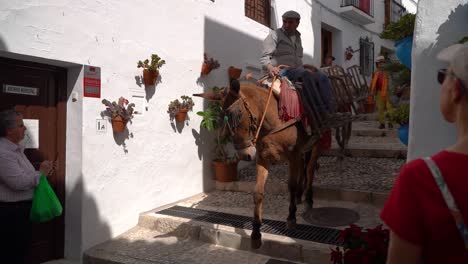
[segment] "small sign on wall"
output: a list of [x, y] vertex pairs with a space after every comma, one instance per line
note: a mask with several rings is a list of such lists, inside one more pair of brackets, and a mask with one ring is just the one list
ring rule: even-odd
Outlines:
[[84, 65], [84, 97], [89, 97], [100, 98], [101, 96], [101, 82], [100, 69], [101, 68], [92, 66]]
[[39, 89], [34, 87], [30, 87], [13, 85], [4, 84], [3, 87], [3, 92], [5, 93], [18, 94], [25, 95], [38, 96], [39, 94]]
[[96, 119], [96, 132], [99, 134], [105, 134], [107, 131], [107, 125], [108, 121], [105, 119]]

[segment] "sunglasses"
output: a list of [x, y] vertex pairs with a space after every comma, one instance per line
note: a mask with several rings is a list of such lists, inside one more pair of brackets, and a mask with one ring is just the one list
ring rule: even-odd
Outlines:
[[440, 84], [444, 84], [443, 83], [447, 74], [447, 69], [440, 69], [437, 74], [437, 79]]

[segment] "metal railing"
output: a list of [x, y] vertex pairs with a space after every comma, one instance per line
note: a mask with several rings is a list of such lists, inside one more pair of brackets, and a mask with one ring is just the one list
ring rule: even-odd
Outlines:
[[342, 7], [349, 6], [353, 6], [359, 9], [365, 13], [373, 17], [374, 15], [374, 0], [342, 0], [341, 8]]
[[391, 0], [390, 3], [390, 23], [396, 22], [401, 19], [401, 17], [405, 15], [407, 12], [406, 8], [396, 1], [395, 0]]

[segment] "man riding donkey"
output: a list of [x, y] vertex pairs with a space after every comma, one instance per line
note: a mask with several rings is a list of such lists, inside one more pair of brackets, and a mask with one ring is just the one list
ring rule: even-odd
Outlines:
[[[251, 241], [253, 249], [261, 246], [262, 207], [266, 181], [271, 164], [287, 161], [289, 166], [288, 183], [290, 205], [286, 224], [287, 228], [294, 228], [296, 224], [296, 216], [297, 204], [305, 193], [307, 209], [312, 207], [313, 202], [312, 189], [312, 180], [319, 152], [319, 145], [317, 141], [325, 128], [329, 127], [327, 120], [332, 121], [336, 119], [336, 114], [331, 115], [335, 109], [331, 102], [333, 92], [327, 77], [321, 73], [313, 66], [302, 64], [302, 48], [300, 35], [297, 29], [300, 18], [299, 13], [292, 11], [288, 11], [283, 16], [283, 27], [274, 31], [265, 39], [262, 60], [262, 64], [268, 71], [272, 80], [268, 86], [269, 90], [264, 89], [256, 83], [233, 80], [229, 86], [218, 92], [209, 92], [193, 95], [220, 102], [224, 115], [224, 131], [228, 133], [232, 139], [233, 144], [239, 158], [248, 161], [255, 159], [256, 167], [256, 180], [254, 194], [254, 216], [252, 226]], [[280, 93], [274, 93], [278, 98], [271, 98], [277, 81], [280, 83]], [[292, 85], [290, 80], [295, 81], [297, 85]], [[259, 81], [267, 81], [268, 76]], [[303, 155], [308, 151], [312, 152], [308, 155]], [[306, 178], [304, 172], [306, 166]], [[309, 124], [311, 128], [307, 131]]]
[[[270, 32], [264, 41], [262, 55], [260, 61], [263, 67], [271, 77], [276, 76], [282, 76], [282, 82], [284, 83], [286, 78], [292, 82], [302, 82], [303, 89], [299, 92], [303, 93], [302, 103], [306, 109], [308, 108], [310, 112], [319, 113], [321, 119], [326, 121], [330, 119], [330, 113], [332, 109], [331, 102], [332, 92], [329, 81], [325, 74], [312, 65], [304, 64], [302, 60], [303, 54], [303, 50], [300, 32], [297, 29], [300, 22], [300, 14], [292, 10], [286, 12], [282, 15], [283, 23], [282, 27]], [[331, 129], [327, 129], [319, 141], [320, 151], [327, 150], [331, 147]], [[288, 105], [287, 102], [281, 102], [280, 110], [283, 114], [281, 116], [284, 122], [296, 116], [284, 115], [284, 112], [298, 107], [294, 105]], [[302, 122], [309, 135], [311, 134], [311, 126], [316, 128], [320, 125], [317, 121], [306, 119]], [[305, 161], [309, 160], [311, 156], [311, 152], [307, 152], [305, 156]], [[282, 101], [288, 101], [287, 98], [281, 97]], [[304, 114], [300, 110], [298, 114]], [[313, 123], [309, 127], [309, 122]]]

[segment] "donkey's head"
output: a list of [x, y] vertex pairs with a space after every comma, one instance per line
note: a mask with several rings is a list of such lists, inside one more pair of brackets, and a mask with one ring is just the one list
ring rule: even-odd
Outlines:
[[224, 114], [224, 125], [221, 132], [222, 134], [231, 136], [234, 146], [240, 159], [249, 161], [255, 159], [256, 152], [255, 143], [253, 142], [257, 128], [257, 120], [250, 108], [248, 103], [241, 93], [241, 85], [237, 80], [233, 80], [230, 85], [230, 86], [216, 93], [193, 94], [195, 96], [199, 96], [209, 100], [215, 100], [220, 101]]

